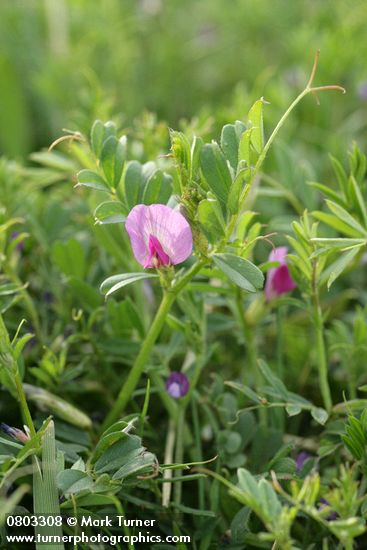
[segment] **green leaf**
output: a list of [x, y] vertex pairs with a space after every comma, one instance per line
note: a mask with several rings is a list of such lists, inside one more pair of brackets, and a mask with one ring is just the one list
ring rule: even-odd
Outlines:
[[261, 404], [262, 402], [260, 398], [250, 387], [240, 384], [236, 382], [229, 381], [224, 383], [226, 384], [226, 385], [238, 391], [239, 391], [245, 395], [252, 401], [258, 404]]
[[110, 193], [110, 189], [104, 179], [97, 173], [90, 170], [81, 170], [77, 175], [78, 182], [74, 187], [78, 187], [82, 186]]
[[238, 139], [235, 126], [231, 124], [228, 124], [223, 127], [221, 134], [221, 148], [227, 160], [228, 160], [234, 171], [236, 171], [237, 167], [238, 159]]
[[[57, 457], [55, 439], [54, 422], [50, 421], [46, 429], [42, 439], [42, 458], [41, 462], [37, 456], [33, 457], [33, 465], [34, 469], [33, 480], [33, 500], [34, 506], [33, 510], [35, 514], [58, 516], [60, 515], [60, 509], [58, 492], [56, 483], [57, 467]], [[34, 527], [36, 536], [41, 535], [49, 535], [62, 538], [62, 527], [54, 525], [39, 526]], [[46, 544], [37, 545], [37, 549], [46, 549], [64, 550], [64, 543]]]
[[91, 141], [92, 149], [97, 158], [99, 158], [101, 152], [104, 139], [105, 135], [105, 126], [100, 120], [96, 120], [93, 125], [91, 131]]
[[94, 153], [99, 160], [104, 143], [109, 137], [113, 136], [116, 137], [117, 130], [116, 129], [116, 125], [111, 121], [109, 121], [104, 124], [99, 120], [96, 120], [93, 125], [91, 131], [91, 143], [92, 149]]
[[287, 413], [290, 417], [298, 415], [302, 410], [301, 406], [297, 404], [290, 404], [286, 406], [286, 411]]
[[[360, 417], [360, 421], [364, 434], [364, 435], [367, 440], [367, 408], [366, 410], [365, 408]], [[359, 390], [363, 391], [360, 386]]]
[[309, 185], [314, 188], [319, 190], [320, 191], [330, 199], [339, 204], [342, 206], [345, 205], [345, 204], [343, 200], [337, 192], [325, 185], [317, 182], [309, 182]]
[[367, 232], [365, 228], [346, 210], [339, 205], [330, 200], [326, 200], [327, 205], [332, 212], [345, 223], [349, 226], [356, 230], [359, 235], [367, 236]]
[[[78, 508], [83, 508], [88, 509], [89, 507], [102, 506], [110, 506], [115, 504], [114, 497], [111, 495], [95, 494], [91, 494], [83, 495], [76, 495], [76, 500]], [[69, 500], [64, 502], [61, 506], [62, 509], [72, 509], [74, 505], [73, 500]]]
[[217, 200], [214, 196], [213, 198], [204, 199], [199, 203], [197, 211], [197, 217], [203, 231], [207, 238], [213, 244], [225, 236], [225, 225], [221, 209]]
[[114, 188], [119, 184], [121, 177], [126, 156], [126, 138], [125, 136], [119, 140], [115, 136], [111, 136], [104, 142], [101, 153], [101, 163], [105, 177], [110, 186]]
[[258, 363], [261, 371], [264, 377], [281, 398], [283, 398], [286, 402], [288, 399], [288, 391], [286, 387], [282, 381], [274, 373], [267, 365], [263, 360], [259, 360]]
[[75, 494], [87, 490], [91, 490], [94, 484], [93, 479], [84, 472], [76, 469], [70, 469], [62, 471], [58, 474], [57, 479], [57, 484], [62, 493], [66, 495], [71, 494]]
[[263, 108], [264, 100], [260, 99], [254, 103], [250, 110], [248, 114], [248, 120], [249, 124], [253, 130], [251, 134], [251, 142], [254, 148], [259, 155], [264, 147], [264, 140], [263, 117]]
[[261, 479], [258, 484], [259, 491], [260, 495], [262, 510], [263, 514], [271, 521], [274, 523], [280, 518], [282, 511], [282, 507], [274, 490], [267, 480]]
[[320, 211], [313, 211], [312, 216], [321, 221], [331, 227], [335, 229], [348, 237], [359, 237], [360, 233], [345, 223], [340, 219], [334, 215], [330, 214]]
[[311, 238], [311, 242], [317, 243], [320, 246], [334, 248], [340, 248], [345, 249], [355, 247], [359, 247], [367, 244], [367, 239], [339, 238]]
[[229, 169], [227, 163], [223, 154], [216, 142], [212, 142], [211, 144], [205, 144], [201, 150], [201, 167], [204, 177], [212, 191], [222, 204], [225, 209], [230, 187], [233, 182], [232, 181]]
[[129, 476], [137, 473], [144, 469], [149, 468], [156, 464], [156, 459], [154, 455], [149, 452], [143, 451], [143, 453], [135, 457], [128, 461], [115, 472], [113, 476], [114, 480], [120, 479], [124, 479]]
[[223, 430], [218, 433], [217, 438], [219, 449], [229, 454], [233, 454], [237, 453], [241, 450], [242, 444], [242, 440], [241, 436], [238, 432], [226, 430]]
[[16, 343], [13, 349], [13, 355], [15, 360], [18, 360], [23, 350], [26, 345], [34, 336], [34, 334], [28, 333], [16, 340]]
[[107, 201], [100, 204], [96, 209], [94, 213], [94, 217], [97, 224], [101, 224], [122, 223], [126, 221], [126, 212], [124, 206], [121, 202], [117, 201]]
[[161, 170], [157, 170], [149, 177], [145, 185], [143, 194], [142, 203], [147, 205], [156, 204], [162, 204], [166, 203], [171, 194], [172, 190], [172, 184], [171, 186], [172, 178], [168, 174], [164, 174]]
[[127, 426], [125, 422], [123, 428], [118, 431], [115, 431], [103, 434], [103, 435], [96, 446], [93, 455], [91, 459], [91, 464], [95, 463], [106, 450], [114, 444], [121, 439], [125, 439], [129, 436], [121, 430]]
[[104, 451], [95, 464], [94, 468], [97, 473], [102, 473], [117, 470], [134, 458], [136, 458], [144, 452], [144, 447], [141, 446], [141, 438], [135, 435], [125, 434], [125, 437], [116, 442]]
[[[228, 201], [228, 209], [231, 214], [236, 214], [241, 206], [242, 201], [245, 198], [246, 194], [244, 196], [242, 193], [250, 174], [249, 168], [244, 168], [238, 173], [233, 182], [229, 192]], [[249, 185], [246, 191], [248, 192], [250, 189]]]
[[173, 187], [173, 179], [171, 175], [167, 173], [163, 172], [163, 180], [158, 197], [157, 198], [157, 203], [162, 204], [166, 204], [171, 196], [172, 195]]
[[354, 204], [360, 215], [363, 221], [365, 228], [367, 224], [367, 212], [364, 198], [362, 195], [360, 187], [356, 181], [353, 175], [349, 179], [349, 187], [350, 191], [353, 196], [353, 200]]
[[244, 132], [242, 136], [239, 144], [239, 148], [238, 157], [239, 161], [244, 161], [249, 168], [251, 165], [251, 136], [253, 132], [253, 128], [250, 128]]
[[260, 269], [248, 260], [242, 258], [231, 254], [223, 253], [225, 254], [213, 254], [213, 261], [220, 270], [228, 276], [231, 281], [241, 288], [250, 292], [256, 292], [257, 289], [262, 289], [264, 282], [264, 276]]
[[348, 179], [345, 171], [343, 167], [339, 161], [334, 157], [330, 155], [330, 159], [332, 163], [334, 171], [336, 175], [340, 189], [346, 200], [347, 198], [347, 193]]
[[109, 277], [102, 283], [100, 287], [100, 291], [105, 294], [106, 298], [116, 291], [125, 286], [134, 282], [149, 278], [157, 278], [158, 275], [151, 273], [140, 272], [136, 273], [128, 273], [116, 275]]
[[203, 145], [203, 141], [201, 137], [194, 136], [191, 148], [191, 173], [190, 175], [191, 179], [195, 179], [197, 177], [198, 171], [200, 167], [200, 160], [201, 150]]
[[357, 441], [353, 441], [351, 438], [346, 435], [342, 435], [341, 438], [343, 442], [352, 455], [356, 460], [361, 460], [364, 454], [364, 449], [362, 445], [358, 442]]
[[328, 413], [324, 409], [316, 407], [313, 407], [311, 410], [311, 414], [312, 416], [319, 424], [324, 425], [328, 419]]
[[328, 290], [329, 290], [334, 281], [338, 278], [347, 266], [350, 265], [354, 258], [359, 252], [359, 248], [354, 248], [342, 254], [338, 259], [338, 260], [331, 265], [328, 270], [331, 269], [331, 272], [327, 282], [327, 286]]
[[139, 203], [143, 188], [144, 179], [143, 176], [143, 168], [141, 164], [137, 161], [130, 161], [127, 166], [124, 178], [124, 191], [126, 202], [129, 208], [132, 209], [135, 205]]

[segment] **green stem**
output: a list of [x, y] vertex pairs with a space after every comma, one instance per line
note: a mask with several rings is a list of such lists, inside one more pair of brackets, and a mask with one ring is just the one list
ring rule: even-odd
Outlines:
[[[260, 393], [260, 389], [262, 384], [262, 376], [257, 363], [257, 353], [254, 335], [254, 327], [250, 326], [246, 319], [242, 297], [242, 292], [238, 287], [236, 290], [236, 307], [245, 342], [246, 352], [246, 360], [243, 364], [242, 382], [245, 384], [249, 372], [253, 375], [255, 386], [257, 393]], [[261, 407], [259, 410], [260, 423], [266, 426], [267, 420], [267, 414], [265, 408]]]
[[323, 322], [321, 309], [318, 303], [317, 305], [314, 306], [314, 312], [316, 336], [317, 352], [318, 359], [319, 379], [321, 392], [326, 410], [329, 413], [332, 407], [332, 402], [330, 390], [328, 381], [327, 366], [327, 362], [326, 351], [323, 332]]
[[[282, 380], [284, 379], [284, 356], [283, 352], [284, 346], [284, 332], [283, 328], [285, 317], [283, 307], [279, 306], [276, 311], [277, 339], [276, 349], [277, 361], [277, 373], [278, 377]], [[285, 425], [285, 416], [283, 410], [279, 410], [275, 416], [275, 423], [277, 427], [284, 431]]]
[[[173, 464], [173, 455], [176, 437], [176, 419], [174, 420], [171, 418], [169, 422], [164, 455], [164, 464]], [[171, 498], [172, 482], [168, 481], [164, 484], [162, 490], [162, 507], [169, 507]], [[173, 470], [170, 468], [164, 470], [163, 474], [163, 478], [166, 480], [171, 480], [172, 478]]]
[[243, 383], [247, 383], [246, 382], [249, 372], [254, 376], [255, 380], [259, 381], [257, 371], [256, 348], [253, 336], [253, 332], [246, 319], [244, 310], [244, 306], [242, 298], [242, 293], [240, 289], [236, 287], [236, 307], [239, 320], [245, 342], [246, 352], [246, 360], [243, 364], [243, 370], [241, 378]]
[[319, 300], [316, 272], [316, 261], [314, 261], [312, 279], [312, 292], [313, 314], [316, 336], [316, 343], [320, 388], [325, 408], [329, 414], [332, 408], [332, 402], [328, 379], [328, 371], [326, 350], [324, 338], [324, 325], [322, 312]]
[[103, 431], [109, 427], [114, 421], [116, 421], [124, 409], [137, 385], [148, 360], [152, 349], [158, 337], [165, 322], [166, 317], [175, 299], [176, 295], [172, 292], [167, 292], [164, 295], [153, 322], [132, 368], [125, 382], [120, 391], [113, 407], [106, 419], [102, 427]]
[[164, 293], [161, 303], [151, 326], [146, 336], [145, 340], [126, 380], [119, 393], [112, 409], [103, 423], [101, 430], [106, 430], [112, 423], [118, 419], [129, 401], [139, 381], [155, 343], [162, 329], [169, 311], [177, 296], [201, 268], [205, 264], [204, 260], [200, 260], [193, 265], [169, 290]]
[[22, 381], [19, 374], [17, 367], [14, 373], [14, 379], [18, 395], [18, 398], [20, 405], [23, 420], [28, 428], [29, 428], [30, 432], [32, 438], [36, 436], [36, 432], [30, 412], [28, 405], [23, 387]]
[[[183, 463], [184, 453], [184, 437], [185, 419], [185, 415], [186, 407], [180, 407], [178, 414], [177, 420], [176, 431], [176, 439], [175, 462], [177, 464]], [[177, 481], [174, 486], [174, 502], [177, 507], [181, 504], [182, 488], [182, 481]], [[182, 476], [182, 470], [175, 470], [175, 477], [179, 477]]]
[[284, 363], [283, 365], [284, 359], [283, 351], [284, 345], [284, 333], [283, 329], [284, 321], [284, 312], [282, 306], [278, 306], [276, 314], [277, 336], [277, 374], [280, 379], [283, 380], [284, 372]]
[[[199, 418], [197, 400], [195, 396], [191, 402], [192, 410], [192, 414], [194, 433], [195, 450], [194, 461], [201, 462], [203, 461], [203, 457], [201, 440], [200, 425]], [[198, 481], [198, 501], [200, 510], [205, 510], [205, 480], [201, 478]]]

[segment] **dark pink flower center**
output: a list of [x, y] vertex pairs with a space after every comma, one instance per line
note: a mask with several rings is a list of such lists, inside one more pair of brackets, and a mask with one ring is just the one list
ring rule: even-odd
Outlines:
[[277, 268], [274, 274], [272, 283], [273, 289], [276, 294], [280, 295], [289, 292], [295, 288], [295, 284], [290, 275], [288, 265], [284, 264]]
[[171, 264], [170, 258], [164, 251], [162, 246], [157, 237], [150, 235], [149, 237], [149, 241], [148, 245], [149, 249], [149, 256], [144, 266], [145, 268], [154, 267], [158, 268], [162, 266], [166, 266]]

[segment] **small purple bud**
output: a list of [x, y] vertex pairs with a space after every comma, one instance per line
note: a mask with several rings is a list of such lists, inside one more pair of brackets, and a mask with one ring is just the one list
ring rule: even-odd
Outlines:
[[168, 394], [172, 397], [176, 399], [183, 397], [188, 393], [189, 389], [189, 381], [186, 375], [180, 372], [172, 372], [168, 378], [166, 382], [166, 390]]
[[[320, 500], [320, 505], [319, 509], [320, 511], [325, 508], [330, 507], [330, 504], [326, 499], [322, 498]], [[331, 510], [330, 514], [326, 517], [326, 520], [329, 521], [333, 521], [337, 519], [338, 518], [338, 514], [334, 511]]]
[[311, 456], [310, 454], [304, 451], [302, 451], [297, 455], [296, 460], [296, 468], [297, 472], [300, 472], [302, 470], [305, 463]]
[[277, 247], [269, 254], [269, 262], [279, 262], [280, 266], [268, 270], [265, 288], [265, 294], [268, 301], [292, 290], [296, 287], [296, 285], [291, 276], [289, 270], [286, 260], [286, 256], [288, 251], [287, 247]]
[[21, 430], [20, 429], [11, 427], [4, 423], [0, 423], [0, 427], [6, 434], [24, 444], [28, 442], [30, 438], [29, 437], [28, 435]]

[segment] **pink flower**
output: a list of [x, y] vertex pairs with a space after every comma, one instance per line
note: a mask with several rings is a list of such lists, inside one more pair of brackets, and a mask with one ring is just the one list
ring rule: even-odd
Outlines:
[[192, 234], [190, 226], [187, 221], [180, 213], [165, 205], [159, 204], [153, 204], [148, 206], [144, 205], [136, 205], [129, 214], [126, 221], [126, 229], [129, 235], [134, 255], [137, 261], [145, 268], [158, 268], [164, 266], [180, 264], [192, 254]]
[[280, 263], [279, 267], [269, 269], [265, 287], [265, 293], [267, 300], [270, 300], [285, 293], [288, 293], [297, 286], [291, 277], [288, 266], [286, 262], [286, 256], [288, 251], [287, 247], [277, 247], [270, 253], [269, 262], [278, 262]]

